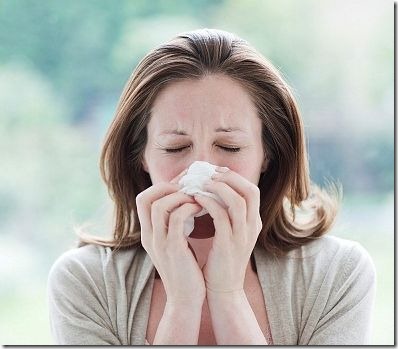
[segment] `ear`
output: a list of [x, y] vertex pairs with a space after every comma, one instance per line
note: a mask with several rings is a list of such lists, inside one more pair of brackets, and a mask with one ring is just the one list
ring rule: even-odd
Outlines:
[[261, 173], [264, 173], [268, 167], [269, 161], [269, 159], [268, 158], [264, 158], [264, 159], [261, 169]]
[[149, 173], [148, 167], [147, 164], [145, 157], [142, 159], [142, 166], [145, 172]]

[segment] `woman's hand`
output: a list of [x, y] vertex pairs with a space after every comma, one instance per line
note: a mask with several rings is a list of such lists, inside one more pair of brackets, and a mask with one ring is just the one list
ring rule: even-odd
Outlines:
[[185, 171], [169, 183], [158, 183], [140, 193], [136, 199], [138, 215], [141, 225], [141, 235], [142, 245], [149, 255], [159, 274], [165, 289], [168, 304], [174, 304], [197, 305], [201, 307], [206, 294], [205, 284], [202, 273], [183, 233], [184, 222], [188, 217], [201, 211], [202, 207], [196, 203], [192, 197], [177, 191], [181, 188], [177, 183], [179, 178], [183, 175]]
[[204, 189], [209, 192], [216, 194], [221, 198], [226, 208], [212, 198], [195, 194], [195, 200], [208, 211], [213, 220], [215, 228], [215, 234], [212, 247], [209, 253], [207, 261], [203, 268], [203, 272], [208, 292], [217, 293], [232, 293], [243, 289], [246, 270], [250, 257], [262, 227], [259, 211], [260, 197], [260, 192], [257, 186], [231, 170], [225, 172], [218, 172], [206, 185]]

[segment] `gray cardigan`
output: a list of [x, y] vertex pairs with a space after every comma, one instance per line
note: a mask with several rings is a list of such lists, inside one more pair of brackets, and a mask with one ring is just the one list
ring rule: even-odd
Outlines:
[[[286, 257], [280, 258], [271, 257], [258, 246], [253, 252], [258, 275], [266, 305], [268, 318], [274, 345], [325, 345], [370, 344], [376, 281], [376, 273], [374, 264], [368, 253], [359, 243], [332, 236], [325, 236], [290, 252]], [[111, 249], [93, 245], [87, 245], [66, 252], [56, 261], [50, 272], [48, 282], [48, 301], [52, 334], [57, 344], [82, 345], [144, 345], [155, 274], [154, 266], [143, 248], [139, 246], [124, 251], [112, 252]]]

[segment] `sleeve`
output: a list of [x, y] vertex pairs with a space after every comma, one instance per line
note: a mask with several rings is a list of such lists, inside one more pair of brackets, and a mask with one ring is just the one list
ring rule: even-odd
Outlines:
[[99, 257], [96, 261], [96, 268], [89, 268], [81, 259], [76, 256], [79, 252], [72, 251], [71, 253], [67, 253], [59, 258], [52, 267], [49, 274], [47, 288], [49, 313], [51, 330], [54, 339], [57, 345], [121, 345], [120, 341], [115, 333], [112, 323], [107, 310], [106, 294], [101, 289], [101, 266]]
[[338, 266], [336, 281], [328, 299], [321, 317], [315, 328], [308, 345], [363, 345], [370, 344], [372, 332], [372, 318], [375, 298], [376, 286], [376, 270], [373, 262], [369, 254], [359, 243], [355, 243], [350, 252], [341, 265]]

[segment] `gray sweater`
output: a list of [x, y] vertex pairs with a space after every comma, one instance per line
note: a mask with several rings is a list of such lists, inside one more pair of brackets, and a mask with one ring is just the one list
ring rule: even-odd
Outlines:
[[[291, 252], [284, 258], [275, 258], [265, 253], [262, 248], [256, 247], [253, 253], [259, 279], [262, 289], [274, 345], [325, 345], [370, 344], [376, 281], [376, 273], [374, 264], [368, 253], [359, 243], [331, 236], [325, 236]], [[112, 252], [111, 249], [93, 245], [87, 245], [66, 252], [56, 261], [50, 272], [48, 282], [48, 300], [51, 328], [56, 344], [83, 345], [144, 345], [155, 274], [154, 266], [143, 248], [139, 246], [124, 251]]]

